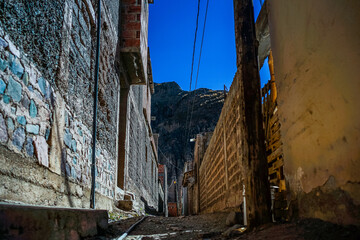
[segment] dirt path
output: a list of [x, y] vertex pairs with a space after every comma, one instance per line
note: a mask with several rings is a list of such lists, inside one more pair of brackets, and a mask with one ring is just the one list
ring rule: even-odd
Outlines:
[[[207, 214], [195, 216], [179, 217], [148, 217], [132, 231], [126, 240], [141, 239], [145, 240], [160, 239], [176, 239], [180, 240], [203, 239], [230, 239], [253, 240], [266, 240], [264, 239], [289, 240], [318, 239], [355, 240], [360, 239], [360, 231], [359, 227], [351, 226], [342, 226], [314, 219], [307, 219], [291, 223], [275, 224], [271, 223], [257, 228], [250, 232], [241, 233], [240, 231], [226, 231], [230, 228], [225, 224], [228, 213], [218, 213], [214, 214]], [[108, 231], [101, 236], [92, 239], [92, 240], [115, 239], [128, 229], [128, 228], [143, 217], [135, 217], [110, 224]]]

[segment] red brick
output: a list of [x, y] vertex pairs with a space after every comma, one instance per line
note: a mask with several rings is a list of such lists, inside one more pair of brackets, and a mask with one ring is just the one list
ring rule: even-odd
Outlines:
[[133, 13], [141, 13], [141, 6], [129, 6], [128, 12]]
[[141, 30], [141, 23], [137, 22], [129, 22], [127, 23], [126, 23], [123, 25], [123, 29], [126, 30]]
[[135, 14], [131, 14], [127, 13], [129, 14], [124, 14], [122, 18], [122, 21], [129, 22], [135, 22], [137, 19], [137, 15]]
[[122, 32], [122, 38], [135, 38], [136, 36], [136, 31], [130, 30], [125, 30], [123, 31]]
[[123, 39], [123, 43], [122, 46], [125, 47], [140, 47], [140, 40], [138, 39]]

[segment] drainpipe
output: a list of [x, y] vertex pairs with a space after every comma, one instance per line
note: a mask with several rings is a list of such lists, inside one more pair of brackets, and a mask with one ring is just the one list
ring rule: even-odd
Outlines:
[[246, 204], [246, 197], [245, 190], [245, 186], [243, 183], [243, 214], [244, 226], [247, 226], [247, 219]]
[[97, 111], [98, 93], [98, 89], [99, 67], [100, 45], [101, 23], [101, 0], [98, 0], [98, 8], [97, 29], [97, 38], [96, 55], [95, 76], [94, 100], [93, 113], [93, 121], [92, 142], [92, 155], [91, 176], [91, 180], [92, 178], [91, 185], [90, 207], [90, 208], [95, 209], [95, 177], [96, 155], [96, 143], [97, 121]]

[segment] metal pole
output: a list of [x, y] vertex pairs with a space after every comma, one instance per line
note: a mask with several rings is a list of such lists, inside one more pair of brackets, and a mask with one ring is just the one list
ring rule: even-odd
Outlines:
[[93, 121], [92, 142], [92, 155], [91, 176], [92, 179], [91, 184], [90, 208], [95, 209], [95, 177], [96, 155], [96, 143], [97, 121], [97, 112], [98, 92], [98, 88], [99, 68], [100, 46], [101, 24], [101, 0], [98, 0], [98, 7], [97, 28], [97, 40], [96, 55], [95, 76], [95, 88], [93, 112]]

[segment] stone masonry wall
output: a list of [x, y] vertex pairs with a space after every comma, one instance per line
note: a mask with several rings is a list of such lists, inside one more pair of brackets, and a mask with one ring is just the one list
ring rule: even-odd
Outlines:
[[[0, 167], [0, 199], [35, 204], [79, 207], [88, 207], [88, 197], [90, 184], [91, 140], [93, 85], [95, 18], [95, 6], [88, 0], [68, 0], [62, 3], [55, 1], [1, 1], [0, 50], [0, 128], [1, 159], [3, 163]], [[111, 209], [114, 195], [116, 163], [116, 146], [119, 87], [119, 82], [114, 66], [114, 61], [117, 42], [117, 33], [112, 22], [112, 17], [105, 4], [103, 8], [101, 57], [99, 87], [98, 136], [96, 171], [96, 187], [98, 208]], [[15, 155], [9, 153], [6, 149], [18, 155], [22, 160], [22, 164], [11, 161]], [[37, 180], [41, 175], [46, 182]], [[47, 189], [56, 193], [54, 197]], [[31, 196], [24, 191], [32, 192]]]

